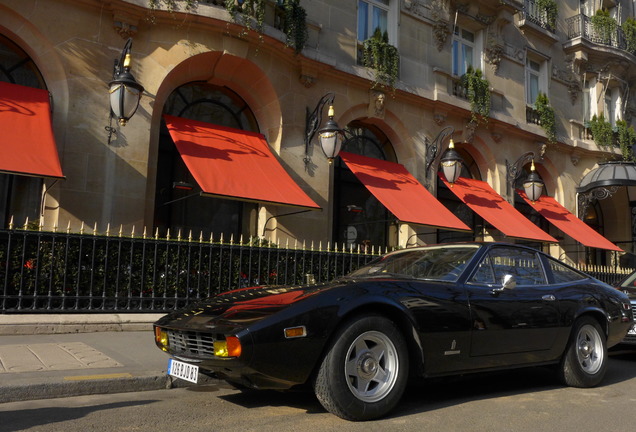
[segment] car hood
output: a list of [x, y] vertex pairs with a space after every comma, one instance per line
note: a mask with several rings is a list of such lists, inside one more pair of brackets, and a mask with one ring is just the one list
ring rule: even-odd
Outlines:
[[168, 315], [157, 321], [156, 325], [194, 331], [215, 328], [221, 331], [247, 326], [320, 292], [335, 287], [338, 283], [331, 283], [304, 287], [253, 287], [240, 289], [223, 293], [192, 305], [188, 308]]

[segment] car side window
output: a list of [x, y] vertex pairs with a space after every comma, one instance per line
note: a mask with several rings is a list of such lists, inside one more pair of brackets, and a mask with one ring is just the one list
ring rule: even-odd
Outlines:
[[578, 281], [586, 278], [587, 276], [574, 270], [555, 260], [549, 259], [549, 264], [555, 283], [561, 283]]
[[546, 284], [546, 279], [538, 256], [535, 252], [502, 247], [498, 247], [492, 249], [484, 260], [480, 263], [476, 272], [470, 282], [482, 284], [494, 284], [501, 283], [505, 275], [511, 275], [515, 277], [518, 285], [539, 285]]
[[488, 255], [478, 264], [476, 272], [470, 280], [469, 283], [480, 284], [484, 284], [491, 285], [495, 284], [495, 279], [491, 263], [490, 256]]

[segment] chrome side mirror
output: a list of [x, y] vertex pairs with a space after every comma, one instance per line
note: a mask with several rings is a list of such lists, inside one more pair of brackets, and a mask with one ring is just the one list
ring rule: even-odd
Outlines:
[[502, 283], [500, 288], [495, 288], [492, 290], [492, 294], [497, 294], [504, 291], [504, 290], [517, 288], [516, 287], [516, 277], [510, 274], [505, 274], [502, 279]]
[[506, 274], [502, 279], [502, 289], [512, 289], [516, 288], [516, 279], [513, 275], [509, 274]]

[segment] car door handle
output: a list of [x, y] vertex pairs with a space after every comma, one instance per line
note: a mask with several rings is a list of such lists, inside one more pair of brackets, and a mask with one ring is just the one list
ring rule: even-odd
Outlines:
[[556, 299], [555, 295], [549, 294], [547, 295], [542, 296], [542, 300], [547, 301], [555, 301]]

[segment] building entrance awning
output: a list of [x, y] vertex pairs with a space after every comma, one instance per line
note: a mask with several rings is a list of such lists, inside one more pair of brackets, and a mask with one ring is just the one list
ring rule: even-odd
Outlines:
[[204, 194], [217, 197], [318, 209], [320, 208], [294, 181], [281, 165], [272, 152], [264, 136], [260, 134], [172, 116], [164, 115], [165, 122], [172, 138], [185, 164]]
[[590, 247], [618, 251], [623, 250], [608, 240], [570, 212], [553, 198], [545, 195], [543, 195], [535, 202], [530, 201], [525, 193], [518, 189], [517, 192], [528, 204], [536, 210], [551, 223], [566, 234], [584, 245]]
[[442, 204], [400, 164], [341, 151], [339, 155], [362, 184], [401, 222], [417, 224], [453, 230], [465, 230], [470, 231], [469, 227], [453, 214]]
[[498, 194], [485, 182], [467, 178], [461, 177], [451, 186], [440, 174], [440, 177], [449, 188], [456, 196], [484, 219], [508, 237], [545, 242], [558, 242], [557, 240], [542, 230], [519, 212]]
[[0, 82], [0, 172], [5, 173], [41, 177], [64, 178], [59, 159], [51, 122], [51, 111], [48, 91], [4, 82]]
[[632, 162], [618, 161], [610, 161], [608, 162], [600, 163], [598, 167], [594, 168], [583, 177], [577, 189], [577, 193], [586, 193], [594, 189], [598, 188], [616, 186], [636, 186], [636, 163]]

